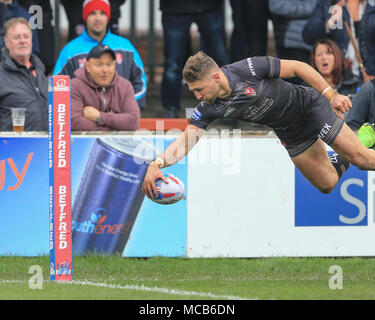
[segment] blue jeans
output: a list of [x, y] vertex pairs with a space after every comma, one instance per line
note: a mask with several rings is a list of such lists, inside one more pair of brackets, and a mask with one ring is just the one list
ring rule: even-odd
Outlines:
[[374, 80], [367, 83], [364, 83], [354, 97], [352, 101], [352, 107], [349, 111], [345, 116], [345, 121], [352, 130], [357, 130], [366, 122], [375, 123], [375, 82]]
[[221, 7], [214, 11], [209, 11], [197, 14], [174, 14], [162, 12], [162, 20], [164, 40], [164, 68], [161, 91], [162, 99], [162, 103], [165, 108], [174, 107], [180, 110], [182, 72], [186, 58], [186, 54], [190, 40], [190, 27], [194, 21], [198, 26], [207, 54], [217, 62], [220, 67], [230, 62], [225, 43], [224, 18]]

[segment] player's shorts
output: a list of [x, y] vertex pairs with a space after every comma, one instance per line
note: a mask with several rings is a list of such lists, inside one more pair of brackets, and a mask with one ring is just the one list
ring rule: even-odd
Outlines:
[[302, 122], [299, 130], [291, 133], [290, 130], [282, 131], [280, 130], [275, 132], [288, 152], [290, 157], [295, 157], [301, 154], [311, 146], [319, 138], [323, 140], [326, 144], [331, 145], [335, 140], [342, 128], [344, 121], [337, 116], [333, 111], [331, 106], [325, 97], [321, 96], [311, 104], [311, 108], [305, 119]]

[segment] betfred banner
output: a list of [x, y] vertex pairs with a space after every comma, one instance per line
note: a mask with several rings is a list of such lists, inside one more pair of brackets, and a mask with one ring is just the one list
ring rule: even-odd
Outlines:
[[72, 257], [71, 234], [71, 181], [70, 158], [70, 136], [71, 132], [70, 121], [70, 78], [67, 76], [55, 76], [49, 78], [49, 174], [49, 198], [50, 236], [50, 276], [51, 280], [72, 281]]

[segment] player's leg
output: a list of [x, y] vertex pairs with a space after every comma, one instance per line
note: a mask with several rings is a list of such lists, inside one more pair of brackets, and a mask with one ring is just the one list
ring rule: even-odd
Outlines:
[[[375, 151], [367, 148], [374, 144], [375, 140], [375, 134], [372, 139], [367, 136], [365, 140], [363, 135], [359, 134], [358, 138], [353, 131], [344, 123], [343, 127], [334, 141], [331, 145], [332, 149], [333, 149], [352, 164], [356, 166], [362, 170], [375, 170]], [[370, 130], [374, 130], [371, 127]]]
[[346, 161], [337, 155], [330, 158], [326, 149], [325, 143], [321, 139], [317, 139], [316, 142], [301, 154], [291, 158], [293, 162], [298, 169], [317, 189], [323, 193], [330, 193], [336, 185], [343, 172], [347, 169], [348, 165]]

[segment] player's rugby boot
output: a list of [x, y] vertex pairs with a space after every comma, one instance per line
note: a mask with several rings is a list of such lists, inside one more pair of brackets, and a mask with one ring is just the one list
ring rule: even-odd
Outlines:
[[358, 137], [363, 144], [368, 148], [374, 148], [375, 144], [375, 129], [374, 124], [368, 123], [364, 123], [360, 128], [358, 132]]

